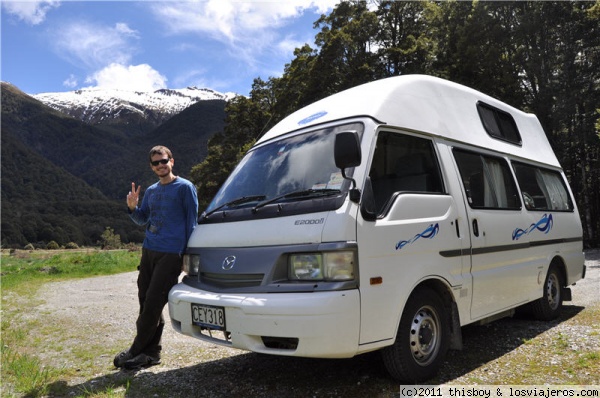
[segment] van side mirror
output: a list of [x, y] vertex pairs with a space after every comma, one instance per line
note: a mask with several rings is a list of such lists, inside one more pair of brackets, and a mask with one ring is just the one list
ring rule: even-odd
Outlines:
[[361, 152], [359, 143], [358, 134], [354, 131], [345, 131], [337, 134], [335, 138], [334, 156], [336, 167], [337, 167], [343, 170], [346, 168], [359, 166], [361, 162]]
[[356, 203], [360, 202], [360, 190], [356, 188], [356, 183], [354, 179], [346, 176], [345, 171], [346, 168], [355, 167], [360, 165], [362, 156], [361, 153], [359, 140], [357, 132], [353, 131], [346, 131], [337, 134], [335, 138], [334, 151], [334, 156], [336, 167], [340, 168], [342, 173], [343, 178], [352, 181], [352, 188], [349, 192], [350, 200]]

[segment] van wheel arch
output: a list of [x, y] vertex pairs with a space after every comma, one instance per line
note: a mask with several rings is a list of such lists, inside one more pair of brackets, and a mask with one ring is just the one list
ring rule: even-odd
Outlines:
[[555, 256], [550, 263], [550, 266], [555, 265], [559, 270], [561, 272], [563, 284], [561, 287], [566, 287], [567, 283], [567, 279], [566, 266], [565, 262], [563, 258], [559, 256]]
[[441, 298], [444, 305], [444, 311], [447, 316], [449, 316], [450, 328], [450, 350], [462, 350], [462, 335], [460, 325], [460, 316], [458, 312], [458, 307], [451, 290], [450, 286], [440, 280], [434, 279], [430, 279], [418, 285], [414, 290], [428, 288], [436, 292]]
[[534, 301], [530, 304], [533, 315], [536, 320], [549, 321], [555, 319], [559, 316], [562, 309], [563, 301], [563, 293], [562, 289], [566, 286], [566, 276], [565, 265], [563, 261], [560, 257], [555, 257], [551, 262], [544, 280], [542, 288], [542, 297]]
[[449, 349], [454, 350], [462, 350], [463, 347], [462, 342], [462, 332], [460, 324], [460, 317], [458, 307], [451, 290], [450, 286], [440, 280], [435, 279], [431, 279], [423, 282], [417, 286], [414, 290], [421, 288], [428, 288], [436, 292], [441, 298], [443, 302], [445, 314], [449, 317], [450, 327], [450, 345]]
[[409, 382], [418, 382], [427, 380], [435, 375], [443, 363], [445, 355], [451, 344], [451, 331], [453, 327], [452, 311], [456, 307], [451, 294], [441, 282], [427, 281], [416, 287], [410, 295], [402, 312], [394, 344], [383, 349], [382, 356], [385, 366], [391, 376], [397, 380]]

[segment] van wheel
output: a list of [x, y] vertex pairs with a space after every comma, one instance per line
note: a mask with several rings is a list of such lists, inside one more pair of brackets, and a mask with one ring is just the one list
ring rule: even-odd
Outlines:
[[439, 369], [444, 359], [449, 343], [450, 331], [448, 317], [444, 310], [443, 302], [435, 292], [429, 289], [422, 289], [414, 292], [408, 300], [402, 315], [394, 344], [382, 350], [382, 355], [385, 366], [391, 376], [400, 381], [411, 382], [421, 382], [433, 377]]
[[551, 264], [548, 271], [543, 287], [543, 296], [531, 304], [532, 311], [535, 319], [546, 321], [556, 319], [559, 315], [562, 309], [563, 300], [562, 289], [565, 283], [562, 274], [556, 265]]

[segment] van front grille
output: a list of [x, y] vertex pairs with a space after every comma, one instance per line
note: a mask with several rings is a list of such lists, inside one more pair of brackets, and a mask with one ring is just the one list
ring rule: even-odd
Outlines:
[[253, 287], [261, 285], [265, 274], [232, 274], [210, 273], [202, 272], [199, 277], [200, 283], [219, 288], [230, 288]]

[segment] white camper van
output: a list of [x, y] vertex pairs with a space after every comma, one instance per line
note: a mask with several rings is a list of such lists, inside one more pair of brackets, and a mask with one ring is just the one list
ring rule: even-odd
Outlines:
[[384, 363], [392, 376], [401, 381], [423, 381], [435, 375], [448, 349], [461, 348], [461, 326], [512, 315], [517, 307], [528, 305], [537, 319], [554, 319], [570, 296], [569, 286], [585, 276], [581, 223], [570, 188], [537, 118], [464, 86], [429, 76], [407, 75], [364, 84], [329, 97], [293, 113], [267, 132], [242, 159], [200, 218], [184, 258], [186, 277], [169, 292], [169, 312], [176, 331], [210, 342], [265, 354], [327, 358], [344, 358], [382, 349]]

